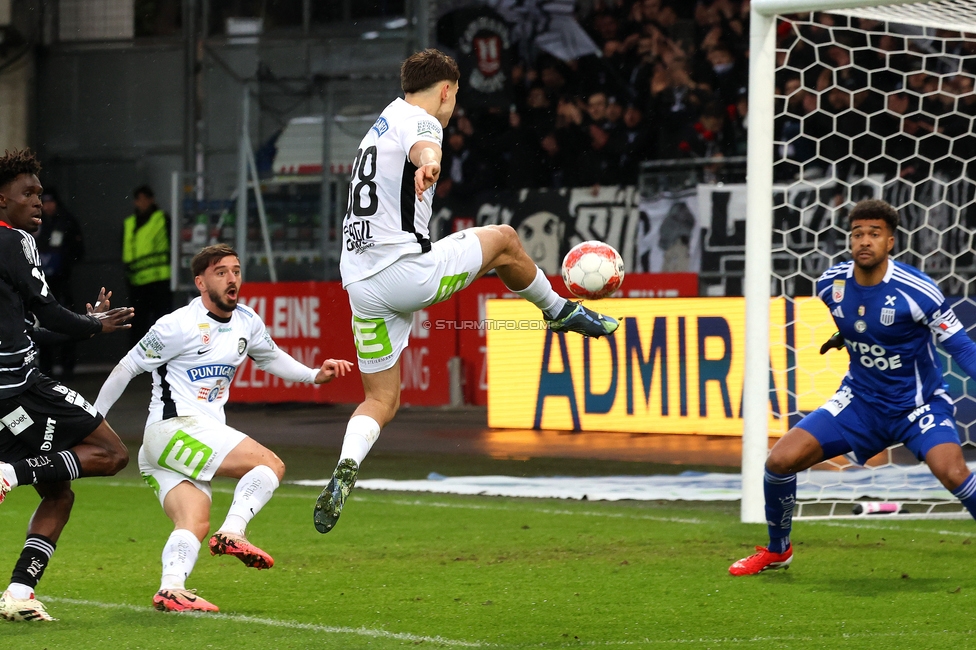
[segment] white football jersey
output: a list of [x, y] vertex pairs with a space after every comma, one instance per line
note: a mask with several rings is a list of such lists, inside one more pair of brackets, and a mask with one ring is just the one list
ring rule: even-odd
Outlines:
[[225, 423], [224, 405], [229, 398], [229, 387], [238, 368], [248, 356], [260, 365], [275, 358], [277, 348], [261, 320], [250, 307], [239, 304], [229, 319], [211, 314], [198, 296], [188, 305], [160, 318], [127, 356], [131, 363], [152, 375], [153, 383], [147, 426], [164, 419], [180, 416], [205, 415]]
[[340, 272], [343, 286], [370, 276], [384, 269], [404, 255], [429, 251], [429, 225], [434, 186], [425, 192], [423, 201], [419, 201], [414, 190], [414, 174], [418, 168], [409, 160], [410, 148], [419, 141], [427, 141], [442, 145], [443, 131], [438, 120], [423, 109], [398, 98], [387, 106], [362, 140], [353, 163], [347, 209], [343, 224], [343, 247], [340, 263]]

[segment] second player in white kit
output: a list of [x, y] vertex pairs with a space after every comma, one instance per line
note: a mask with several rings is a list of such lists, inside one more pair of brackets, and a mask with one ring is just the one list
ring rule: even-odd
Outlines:
[[142, 372], [153, 372], [153, 388], [143, 445], [138, 454], [140, 473], [155, 491], [167, 515], [176, 525], [163, 551], [163, 574], [160, 589], [152, 600], [157, 609], [175, 611], [218, 611], [215, 606], [185, 589], [185, 580], [193, 569], [202, 541], [209, 531], [210, 482], [216, 475], [240, 478], [227, 519], [209, 541], [210, 553], [233, 555], [252, 568], [271, 568], [274, 559], [245, 539], [246, 524], [268, 502], [284, 474], [284, 464], [274, 453], [225, 423], [224, 407], [235, 372], [249, 356], [259, 368], [292, 382], [325, 383], [351, 369], [349, 361], [327, 359], [319, 369], [306, 367], [276, 346], [258, 315], [249, 307], [237, 304], [241, 281], [238, 255], [226, 244], [204, 248], [190, 264], [201, 295], [186, 306], [158, 320], [141, 341], [121, 360], [101, 389], [95, 407], [106, 414], [132, 378]]

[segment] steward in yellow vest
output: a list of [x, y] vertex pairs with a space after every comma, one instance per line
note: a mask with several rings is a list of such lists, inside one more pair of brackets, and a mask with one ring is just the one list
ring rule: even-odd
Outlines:
[[170, 259], [170, 235], [165, 214], [153, 203], [153, 210], [146, 219], [144, 215], [132, 214], [124, 221], [123, 236], [123, 250], [122, 261], [126, 264], [129, 282], [133, 286], [139, 286], [170, 279], [171, 272]]
[[125, 265], [129, 282], [130, 303], [135, 310], [131, 331], [134, 343], [138, 341], [158, 319], [172, 310], [170, 243], [170, 229], [168, 216], [155, 204], [152, 189], [148, 186], [141, 186], [134, 191], [134, 213], [126, 218], [123, 224], [122, 261]]

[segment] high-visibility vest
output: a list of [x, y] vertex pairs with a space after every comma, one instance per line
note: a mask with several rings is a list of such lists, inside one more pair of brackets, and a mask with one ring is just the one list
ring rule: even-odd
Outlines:
[[166, 219], [163, 210], [157, 210], [152, 214], [147, 222], [137, 229], [135, 215], [130, 216], [124, 221], [123, 261], [127, 266], [128, 278], [131, 286], [140, 286], [159, 281], [169, 280], [171, 275], [170, 258], [170, 235], [166, 227]]

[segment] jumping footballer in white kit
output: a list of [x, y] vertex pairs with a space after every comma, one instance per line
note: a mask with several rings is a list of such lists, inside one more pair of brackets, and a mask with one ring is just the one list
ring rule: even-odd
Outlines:
[[459, 75], [456, 61], [438, 50], [428, 49], [408, 57], [401, 66], [401, 86], [405, 96], [390, 102], [364, 137], [354, 159], [349, 194], [349, 207], [344, 219], [340, 274], [351, 305], [353, 331], [365, 396], [348, 423], [339, 461], [331, 480], [317, 500], [313, 514], [315, 528], [323, 534], [334, 528], [344, 503], [358, 476], [359, 466], [385, 426], [398, 410], [401, 384], [399, 359], [408, 342], [414, 312], [449, 298], [489, 271], [494, 271], [509, 289], [537, 306], [550, 330], [600, 337], [614, 333], [619, 322], [560, 297], [524, 249], [515, 230], [507, 224], [466, 229], [432, 244], [428, 236], [434, 186], [440, 175], [443, 132], [455, 108]]
[[208, 542], [211, 554], [236, 556], [247, 566], [265, 570], [273, 565], [272, 557], [246, 540], [245, 526], [271, 498], [284, 475], [285, 465], [274, 453], [225, 423], [224, 405], [228, 400], [230, 384], [239, 366], [250, 356], [258, 367], [287, 381], [321, 384], [343, 375], [353, 367], [349, 361], [326, 359], [319, 369], [308, 368], [277, 347], [255, 311], [238, 303], [241, 281], [239, 257], [231, 247], [222, 244], [205, 247], [192, 260], [191, 267], [200, 296], [187, 305], [159, 319], [141, 341], [116, 366], [98, 394], [96, 409], [105, 415], [134, 377], [143, 372], [152, 372], [153, 388], [143, 445], [138, 454], [140, 472], [156, 494], [175, 527], [162, 551], [162, 583], [152, 602], [159, 611], [218, 611], [217, 607], [186, 589], [185, 582], [194, 567], [202, 541], [210, 530], [211, 481], [214, 476], [240, 478], [226, 520]]

